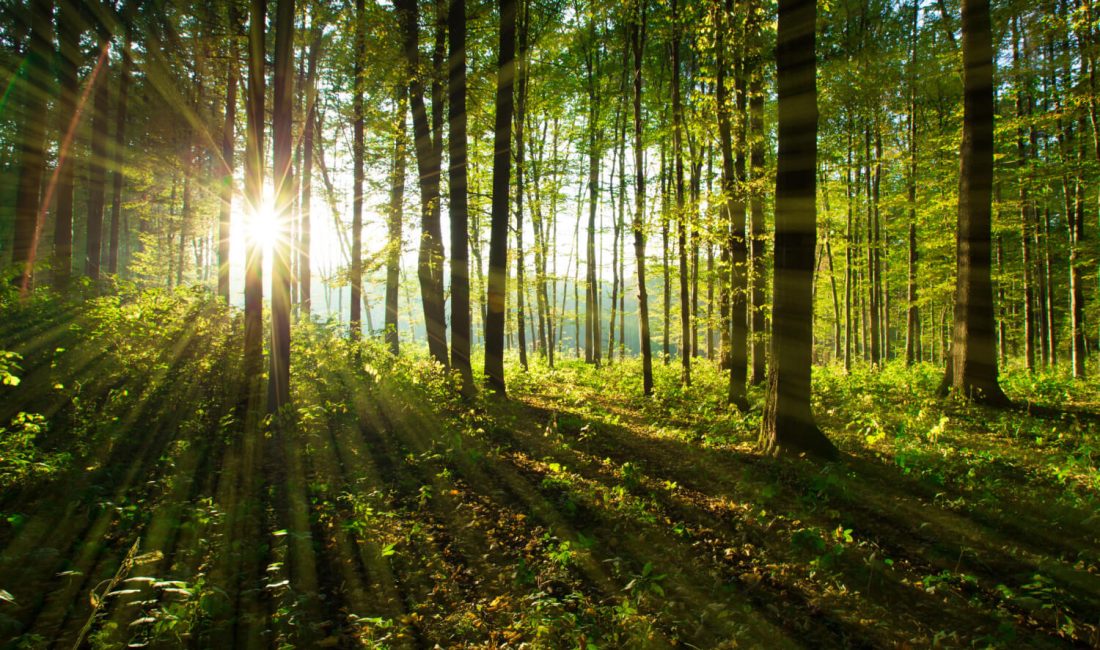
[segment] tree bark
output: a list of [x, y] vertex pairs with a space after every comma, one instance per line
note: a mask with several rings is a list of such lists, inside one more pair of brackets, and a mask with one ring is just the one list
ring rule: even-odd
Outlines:
[[110, 36], [105, 26], [99, 25], [97, 29], [97, 42], [101, 57], [100, 69], [94, 80], [91, 142], [88, 166], [88, 210], [85, 272], [92, 280], [99, 280], [101, 272], [107, 148], [109, 97], [109, 83], [106, 68], [109, 64]]
[[525, 150], [524, 133], [527, 92], [526, 65], [529, 16], [527, 0], [521, 5], [522, 11], [518, 23], [518, 54], [516, 63], [515, 112], [515, 164], [516, 240], [516, 306], [517, 344], [521, 366], [528, 371], [527, 346], [525, 327], [525, 283], [524, 272], [526, 261], [524, 257], [523, 238], [523, 196], [525, 185]]
[[[722, 286], [726, 293], [723, 309], [723, 365], [729, 369], [728, 402], [743, 411], [748, 408], [746, 393], [748, 325], [747, 320], [747, 267], [746, 214], [742, 191], [745, 172], [744, 152], [746, 140], [746, 126], [743, 120], [739, 123], [737, 156], [734, 152], [730, 100], [727, 88], [727, 62], [724, 58], [723, 38], [729, 26], [721, 23], [716, 40], [716, 48], [718, 52], [716, 96], [718, 107], [719, 139], [722, 157], [722, 182], [723, 229], [728, 235], [723, 250]], [[743, 80], [734, 75], [733, 84], [735, 89], [736, 103], [740, 115], [746, 104], [746, 91]], [[732, 1], [727, 0], [723, 16], [732, 16]]]
[[993, 70], [994, 64], [989, 0], [962, 0], [962, 38], [964, 105], [959, 190], [957, 253], [958, 276], [955, 299], [955, 319], [951, 354], [943, 384], [944, 391], [949, 388], [971, 399], [993, 405], [1006, 405], [1008, 401], [999, 385], [994, 336], [991, 272], [991, 216], [994, 134]]
[[690, 300], [688, 289], [687, 233], [683, 160], [683, 122], [681, 92], [680, 48], [681, 34], [679, 24], [679, 13], [677, 0], [672, 0], [671, 6], [673, 23], [672, 36], [672, 67], [673, 154], [676, 211], [680, 274], [679, 274], [681, 329], [680, 353], [681, 361], [681, 381], [684, 386], [691, 386], [691, 364], [690, 343], [691, 323]]
[[[230, 299], [230, 263], [232, 208], [234, 185], [235, 130], [237, 103], [237, 78], [239, 62], [237, 39], [231, 38], [230, 53], [226, 68], [226, 100], [221, 147], [221, 166], [220, 205], [218, 239], [218, 295], [228, 303]], [[228, 12], [228, 28], [231, 34], [236, 34], [238, 27], [236, 4], [230, 2]]]
[[391, 180], [390, 200], [388, 218], [388, 237], [386, 261], [385, 326], [385, 341], [391, 353], [395, 355], [399, 354], [399, 302], [400, 258], [402, 247], [402, 220], [407, 159], [406, 154], [406, 134], [407, 96], [405, 90], [399, 87], [395, 94], [393, 174]]
[[504, 396], [506, 390], [503, 364], [505, 317], [505, 297], [507, 281], [508, 214], [511, 154], [511, 127], [513, 116], [515, 65], [516, 8], [515, 0], [499, 0], [500, 21], [498, 67], [495, 108], [494, 150], [490, 237], [488, 296], [488, 311], [486, 320], [485, 373], [489, 386]]
[[[365, 0], [355, 0], [354, 54], [353, 69], [353, 132], [352, 155], [353, 160], [352, 237], [349, 274], [350, 288], [350, 332], [352, 340], [358, 340], [362, 333], [362, 222], [364, 183], [364, 124], [365, 120], [363, 67], [366, 54]], [[413, 47], [416, 45], [416, 19], [413, 15]]]
[[271, 367], [269, 383], [269, 409], [273, 414], [290, 403], [290, 357], [291, 255], [290, 236], [294, 198], [292, 161], [293, 143], [292, 124], [293, 118], [294, 0], [277, 0], [275, 23], [275, 37], [273, 99], [273, 172], [277, 235], [273, 248], [271, 298]]
[[[118, 274], [121, 225], [122, 192], [124, 179], [123, 165], [125, 161], [126, 143], [126, 126], [128, 115], [128, 96], [132, 66], [131, 45], [133, 38], [133, 27], [128, 24], [125, 31], [124, 42], [121, 54], [121, 62], [116, 103], [116, 114], [114, 140], [112, 190], [112, 205], [108, 249], [108, 273]], [[134, 6], [131, 2], [126, 6]]]
[[596, 219], [599, 195], [600, 130], [600, 99], [599, 84], [600, 66], [599, 47], [595, 19], [591, 18], [589, 24], [589, 36], [585, 56], [589, 105], [588, 128], [588, 149], [589, 163], [588, 167], [589, 213], [587, 228], [586, 263], [585, 360], [599, 367], [601, 354], [600, 327], [600, 307], [595, 237], [596, 233]]
[[767, 396], [762, 421], [760, 445], [766, 454], [804, 453], [821, 458], [835, 458], [839, 453], [814, 422], [811, 404], [811, 373], [813, 330], [812, 290], [814, 254], [816, 247], [816, 175], [818, 111], [817, 106], [815, 43], [816, 0], [780, 0], [776, 52], [778, 89], [778, 152], [776, 182], [776, 216], [772, 354]]
[[909, 163], [907, 184], [908, 188], [908, 256], [906, 338], [906, 365], [910, 366], [921, 361], [920, 342], [920, 312], [918, 304], [917, 267], [919, 260], [917, 245], [916, 188], [918, 154], [916, 105], [917, 53], [919, 26], [919, 0], [914, 0], [911, 37], [909, 107], [908, 114]]
[[471, 339], [471, 319], [469, 270], [467, 167], [466, 62], [466, 9], [464, 0], [450, 0], [448, 14], [449, 56], [449, 92], [448, 115], [449, 141], [449, 199], [451, 242], [451, 321], [452, 327], [451, 364], [459, 371], [463, 395], [472, 395], [475, 390], [470, 359]]
[[[753, 190], [751, 197], [751, 280], [751, 317], [753, 346], [751, 384], [758, 385], [765, 381], [766, 361], [766, 319], [765, 312], [767, 235], [765, 229], [762, 190], [758, 188]], [[750, 165], [753, 181], [764, 179], [765, 168], [763, 71], [758, 69], [751, 72], [750, 91], [750, 128], [752, 132], [750, 148]]]
[[[402, 20], [405, 56], [412, 77], [409, 86], [409, 95], [414, 127], [414, 139], [421, 197], [421, 226], [418, 271], [429, 351], [433, 359], [444, 366], [448, 365], [445, 313], [443, 294], [443, 267], [444, 261], [440, 219], [440, 179], [442, 151], [441, 129], [443, 117], [443, 97], [442, 86], [437, 80], [432, 83], [432, 107], [431, 124], [424, 99], [425, 85], [419, 74], [419, 13], [416, 0], [398, 0], [396, 7]], [[437, 25], [436, 39], [433, 66], [438, 76], [442, 61], [444, 35], [443, 25]]]
[[[50, 22], [53, 11], [52, 0], [32, 0], [30, 9], [31, 23], [29, 42], [24, 63], [25, 71], [21, 89], [23, 114], [19, 116], [23, 124], [19, 152], [20, 157], [15, 210], [14, 236], [12, 246], [12, 263], [20, 268], [20, 289], [24, 296], [31, 289], [37, 244], [45, 211], [45, 203], [41, 197], [41, 183], [45, 165], [45, 108], [50, 89], [49, 61], [52, 54], [52, 37], [50, 31]], [[100, 191], [100, 220], [102, 220], [102, 181]], [[100, 120], [98, 124], [101, 129], [106, 125]], [[96, 103], [98, 109], [100, 102], [97, 92]]]
[[642, 71], [647, 27], [647, 0], [635, 0], [630, 25], [632, 35], [631, 42], [633, 54], [633, 108], [634, 126], [633, 143], [635, 180], [633, 228], [638, 287], [640, 352], [642, 357], [643, 392], [647, 397], [652, 395], [653, 386], [652, 358], [648, 296], [646, 283], [645, 234], [645, 189], [646, 181], [643, 140], [644, 129], [642, 109], [643, 79]]
[[[264, 156], [265, 74], [264, 69], [265, 43], [266, 0], [250, 0], [250, 9], [247, 106], [247, 131], [245, 164], [246, 196], [250, 221], [254, 223], [263, 207]], [[254, 236], [254, 228], [246, 226], [245, 315], [244, 366], [246, 379], [250, 384], [250, 399], [254, 398], [262, 366], [262, 301], [263, 249]]]
[[60, 87], [56, 114], [58, 133], [62, 134], [56, 171], [56, 194], [54, 246], [52, 265], [52, 280], [55, 288], [62, 289], [68, 286], [72, 271], [73, 237], [74, 163], [72, 159], [72, 147], [80, 121], [77, 112], [77, 96], [79, 91], [77, 73], [82, 57], [79, 45], [82, 30], [76, 0], [60, 0], [56, 31], [59, 45], [58, 74]]
[[317, 116], [317, 70], [321, 54], [324, 25], [319, 19], [319, 13], [315, 8], [311, 15], [311, 36], [308, 57], [305, 84], [305, 123], [303, 127], [300, 178], [301, 201], [299, 219], [298, 267], [299, 301], [299, 313], [307, 319], [310, 317], [312, 304], [312, 244], [312, 190], [315, 138], [318, 131]]

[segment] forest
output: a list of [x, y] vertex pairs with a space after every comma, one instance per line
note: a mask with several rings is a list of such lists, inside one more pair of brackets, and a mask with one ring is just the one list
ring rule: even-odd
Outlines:
[[1100, 16], [1094, 0], [0, 0], [0, 648], [731, 648], [1100, 648]]

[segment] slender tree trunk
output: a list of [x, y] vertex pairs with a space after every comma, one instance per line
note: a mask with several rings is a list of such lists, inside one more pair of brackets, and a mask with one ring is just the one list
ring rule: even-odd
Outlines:
[[466, 9], [464, 0], [450, 0], [448, 14], [449, 56], [449, 101], [448, 105], [449, 151], [449, 199], [451, 242], [451, 318], [452, 330], [451, 363], [459, 372], [462, 385], [461, 390], [466, 395], [472, 395], [475, 390], [470, 359], [471, 339], [471, 318], [469, 272], [469, 238], [467, 176], [466, 54]]
[[992, 289], [990, 274], [990, 244], [994, 135], [993, 68], [994, 61], [989, 0], [962, 0], [962, 38], [964, 105], [959, 191], [957, 261], [958, 275], [955, 300], [955, 321], [951, 354], [942, 389], [952, 389], [972, 399], [995, 405], [1009, 402], [999, 386], [994, 338]]
[[1055, 285], [1054, 276], [1051, 259], [1050, 242], [1051, 229], [1050, 224], [1051, 218], [1049, 204], [1044, 210], [1044, 216], [1042, 225], [1043, 239], [1043, 266], [1042, 270], [1044, 281], [1044, 306], [1046, 345], [1046, 357], [1049, 367], [1053, 368], [1057, 367], [1058, 359], [1058, 334], [1055, 321], [1054, 303]]
[[[613, 228], [612, 261], [613, 279], [611, 303], [611, 316], [609, 324], [608, 351], [608, 364], [613, 363], [615, 351], [616, 319], [621, 291], [622, 277], [619, 271], [620, 256], [619, 245], [623, 232], [625, 208], [625, 163], [627, 78], [630, 52], [628, 46], [624, 43], [623, 54], [623, 74], [620, 89], [620, 102], [617, 121], [618, 127], [618, 186], [617, 215]], [[621, 327], [619, 337], [622, 338]]]
[[67, 288], [72, 272], [73, 234], [74, 162], [72, 158], [72, 147], [80, 122], [77, 103], [78, 87], [77, 70], [82, 59], [79, 45], [81, 30], [79, 11], [75, 0], [60, 0], [56, 31], [59, 45], [58, 74], [60, 87], [56, 114], [58, 131], [61, 136], [56, 172], [56, 194], [54, 246], [52, 265], [52, 278], [54, 286], [59, 289]]
[[[762, 189], [753, 189], [751, 197], [751, 283], [751, 316], [753, 346], [751, 384], [756, 385], [762, 384], [766, 378], [765, 353], [766, 332], [765, 299], [767, 235], [765, 229]], [[762, 71], [758, 69], [751, 71], [750, 91], [750, 128], [752, 132], [750, 147], [750, 165], [753, 182], [760, 181], [765, 176], [764, 102]]]
[[[230, 46], [230, 52], [226, 67], [226, 99], [221, 147], [220, 207], [218, 233], [218, 295], [228, 303], [230, 299], [230, 240], [234, 186], [235, 133], [237, 102], [237, 78], [239, 62], [238, 41], [233, 37]], [[238, 28], [237, 4], [229, 3], [229, 31], [235, 34]]]
[[489, 385], [501, 395], [505, 394], [503, 359], [505, 321], [505, 298], [507, 282], [507, 266], [508, 216], [511, 152], [511, 127], [513, 116], [513, 87], [515, 72], [516, 0], [499, 0], [500, 21], [498, 66], [495, 113], [494, 150], [489, 262], [488, 311], [486, 323], [485, 372]]
[[910, 366], [921, 361], [920, 346], [920, 312], [918, 304], [917, 269], [919, 258], [917, 243], [916, 188], [918, 159], [916, 86], [918, 33], [919, 27], [919, 0], [914, 0], [910, 58], [910, 78], [908, 128], [909, 162], [907, 183], [908, 187], [908, 256], [906, 338], [906, 365]]
[[[723, 283], [729, 283], [729, 320], [723, 327], [723, 336], [727, 337], [729, 345], [725, 350], [724, 364], [730, 369], [727, 396], [729, 403], [744, 411], [748, 408], [746, 393], [748, 332], [747, 311], [748, 284], [747, 269], [746, 214], [742, 191], [745, 172], [746, 123], [740, 118], [737, 136], [737, 153], [735, 157], [732, 135], [730, 98], [727, 89], [726, 69], [729, 64], [723, 59], [724, 47], [721, 40], [730, 26], [721, 24], [717, 41], [719, 53], [716, 94], [718, 103], [719, 140], [722, 156], [722, 201], [724, 221], [723, 230], [729, 234], [725, 247], [729, 249], [723, 275]], [[743, 79], [735, 75], [731, 85], [735, 85], [736, 107], [742, 119], [746, 103], [746, 90]], [[725, 15], [732, 16], [732, 1], [727, 0]], [[743, 68], [743, 64], [733, 66], [738, 69]]]
[[[364, 0], [355, 0], [354, 53], [352, 86], [353, 96], [352, 100], [353, 140], [352, 147], [353, 169], [352, 204], [352, 238], [349, 273], [350, 289], [350, 334], [352, 339], [357, 341], [362, 335], [362, 219], [364, 192], [364, 139], [365, 116], [363, 79], [366, 50], [366, 9]], [[405, 44], [407, 53], [409, 46], [408, 25], [406, 25]], [[414, 30], [412, 37], [414, 49], [418, 39]], [[409, 9], [402, 11], [408, 21]], [[412, 27], [416, 28], [415, 8]]]
[[772, 355], [768, 389], [762, 423], [760, 445], [766, 454], [801, 453], [834, 459], [839, 453], [814, 422], [811, 404], [811, 375], [813, 328], [812, 282], [816, 232], [815, 199], [818, 113], [817, 104], [815, 44], [816, 0], [780, 0], [776, 49], [778, 92], [778, 152], [776, 182], [776, 217]]
[[[14, 265], [21, 266], [20, 286], [23, 296], [31, 289], [37, 244], [48, 201], [43, 201], [40, 193], [45, 164], [44, 146], [46, 125], [45, 116], [46, 101], [50, 93], [49, 64], [52, 53], [52, 38], [50, 23], [53, 11], [52, 0], [31, 0], [30, 6], [31, 24], [29, 42], [24, 63], [24, 79], [21, 85], [23, 114], [19, 116], [22, 123], [19, 151], [19, 173], [17, 184], [12, 260]], [[99, 165], [100, 187], [99, 224], [102, 220], [102, 161]], [[97, 117], [97, 129], [105, 129], [105, 116]], [[101, 105], [100, 92], [96, 92], [97, 115]], [[98, 139], [105, 136], [93, 136], [93, 150]], [[98, 278], [98, 255], [96, 265], [94, 278]], [[97, 88], [106, 86], [105, 79]], [[92, 175], [94, 180], [95, 168], [93, 163]]]
[[666, 366], [670, 363], [671, 311], [670, 236], [669, 193], [670, 176], [668, 169], [666, 146], [662, 142], [661, 147], [661, 193], [662, 251], [663, 297], [662, 305], [663, 311], [663, 362]]
[[527, 92], [526, 67], [528, 28], [529, 17], [527, 0], [523, 0], [521, 16], [518, 21], [518, 53], [516, 65], [515, 114], [515, 167], [516, 187], [515, 191], [516, 213], [516, 305], [517, 341], [521, 366], [528, 371], [527, 346], [525, 327], [525, 286], [524, 269], [526, 264], [523, 245], [523, 198], [525, 178], [525, 155], [524, 128]]
[[[385, 340], [391, 353], [395, 355], [399, 354], [399, 304], [400, 258], [402, 247], [402, 221], [407, 158], [406, 153], [406, 134], [407, 96], [405, 90], [399, 87], [395, 93], [394, 140], [393, 173], [391, 180], [390, 200], [388, 219], [388, 239], [386, 257], [385, 332]], [[458, 258], [452, 257], [452, 264]]]
[[299, 313], [307, 319], [310, 317], [312, 305], [312, 185], [315, 138], [318, 131], [317, 116], [317, 70], [322, 48], [324, 24], [319, 20], [318, 11], [314, 10], [311, 15], [311, 37], [308, 56], [305, 84], [305, 123], [303, 127], [301, 167], [300, 174], [301, 204], [299, 218], [298, 271], [299, 297]]
[[271, 370], [269, 385], [269, 410], [274, 413], [290, 403], [290, 354], [291, 256], [290, 236], [294, 201], [292, 160], [293, 146], [292, 122], [293, 118], [294, 0], [276, 0], [273, 106], [273, 172], [277, 235], [273, 249], [271, 297]]
[[[92, 280], [100, 279], [103, 236], [103, 222], [105, 202], [105, 181], [106, 173], [109, 100], [109, 78], [104, 68], [103, 73], [97, 74], [94, 82], [92, 127], [90, 151], [90, 158], [88, 164], [88, 209], [85, 272]], [[108, 52], [110, 47], [110, 36], [105, 27], [101, 26], [97, 30], [97, 42], [100, 52]], [[100, 65], [105, 67], [109, 65], [109, 56], [104, 55]], [[177, 286], [179, 283], [179, 268], [177, 268]]]
[[123, 180], [123, 167], [125, 159], [126, 140], [125, 133], [127, 117], [128, 98], [132, 61], [131, 56], [132, 28], [127, 26], [122, 51], [116, 103], [116, 118], [114, 140], [112, 190], [112, 204], [108, 251], [108, 273], [118, 274], [121, 225], [121, 211]]
[[877, 208], [877, 199], [873, 189], [877, 184], [877, 178], [879, 171], [878, 160], [872, 168], [871, 131], [870, 126], [865, 126], [865, 147], [864, 152], [867, 163], [866, 186], [867, 209], [866, 220], [867, 295], [868, 323], [870, 346], [870, 362], [873, 367], [879, 365], [881, 355], [879, 297], [876, 261], [875, 225]]
[[[1024, 327], [1024, 345], [1026, 369], [1031, 372], [1035, 367], [1035, 344], [1036, 340], [1035, 327], [1037, 320], [1034, 313], [1035, 302], [1034, 293], [1032, 251], [1032, 209], [1026, 182], [1027, 152], [1023, 124], [1017, 127], [1017, 138], [1019, 201], [1021, 216], [1021, 236]], [[1019, 34], [1017, 18], [1012, 21], [1012, 39], [1013, 67], [1016, 74], [1022, 75], [1019, 51]], [[1016, 96], [1016, 116], [1021, 122], [1025, 119], [1026, 101], [1023, 92], [1019, 90]]]
[[682, 367], [681, 380], [683, 385], [691, 386], [691, 358], [690, 349], [691, 315], [688, 288], [687, 233], [683, 161], [683, 118], [681, 100], [680, 42], [681, 38], [677, 0], [672, 0], [673, 31], [672, 40], [672, 95], [673, 129], [672, 128], [676, 218], [678, 225], [678, 238], [680, 278], [681, 328], [680, 354]]
[[[440, 221], [440, 181], [442, 142], [440, 133], [443, 113], [441, 84], [433, 82], [431, 124], [424, 99], [425, 85], [419, 74], [419, 13], [416, 0], [399, 0], [396, 6], [402, 19], [405, 55], [412, 77], [409, 88], [410, 103], [413, 117], [414, 135], [421, 199], [421, 226], [418, 271], [429, 351], [433, 359], [446, 367], [448, 363], [445, 314], [443, 295], [443, 251]], [[441, 65], [444, 36], [442, 25], [437, 25], [434, 62], [437, 72]]]
[[599, 195], [600, 129], [600, 103], [599, 80], [600, 71], [599, 46], [594, 19], [590, 19], [588, 46], [585, 53], [589, 104], [588, 143], [589, 164], [588, 168], [589, 212], [587, 231], [586, 261], [585, 360], [599, 367], [601, 354], [600, 347], [600, 307], [596, 250], [596, 219]]
[[[262, 206], [264, 171], [264, 128], [265, 78], [264, 67], [266, 0], [250, 0], [250, 9], [247, 106], [247, 130], [245, 163], [246, 197], [250, 222], [255, 223]], [[254, 227], [246, 227], [245, 315], [244, 365], [246, 378], [250, 383], [250, 401], [255, 399], [262, 366], [262, 344], [263, 340], [262, 303], [263, 249], [256, 237]]]
[[[999, 279], [997, 290], [997, 297], [999, 313], [997, 324], [998, 359], [1002, 368], [1007, 362], [1007, 355], [1006, 312], [1007, 306], [1005, 296], [1003, 235], [998, 235], [997, 241], [996, 258]], [[917, 357], [919, 361], [919, 351]]]

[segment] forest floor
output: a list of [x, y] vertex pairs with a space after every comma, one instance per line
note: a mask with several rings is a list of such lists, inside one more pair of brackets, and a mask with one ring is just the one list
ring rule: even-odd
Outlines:
[[551, 371], [540, 361], [526, 373], [509, 365], [509, 400], [483, 396], [464, 403], [448, 377], [417, 354], [395, 359], [371, 341], [353, 348], [337, 326], [303, 325], [294, 330], [293, 411], [262, 423], [249, 411], [240, 378], [241, 318], [198, 292], [137, 292], [73, 303], [50, 298], [0, 303], [0, 349], [19, 354], [0, 361], [0, 647], [96, 647], [520, 647], [1097, 647], [1100, 640], [1100, 392], [1096, 382], [1076, 382], [1055, 374], [1006, 373], [1003, 384], [1021, 410], [991, 410], [933, 397], [939, 374], [935, 368], [815, 369], [815, 412], [844, 457], [833, 464], [763, 457], [754, 452], [761, 394], [751, 391], [757, 409], [743, 416], [724, 407], [724, 379], [710, 363], [699, 361], [692, 388], [679, 387], [677, 366], [657, 366], [657, 397], [645, 400], [635, 359], [596, 370], [570, 358]]

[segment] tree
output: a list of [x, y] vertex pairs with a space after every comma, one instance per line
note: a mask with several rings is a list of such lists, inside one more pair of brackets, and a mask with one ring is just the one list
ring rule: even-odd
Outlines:
[[236, 3], [228, 3], [228, 29], [231, 36], [230, 55], [226, 65], [226, 99], [221, 147], [221, 173], [219, 226], [218, 237], [218, 294], [228, 303], [230, 299], [230, 239], [234, 185], [233, 181], [235, 152], [237, 97], [237, 79], [239, 64], [239, 55], [236, 34], [239, 27]]
[[108, 248], [108, 273], [118, 274], [122, 214], [122, 192], [124, 180], [124, 169], [126, 145], [126, 128], [128, 116], [128, 98], [131, 79], [133, 29], [131, 12], [135, 7], [135, 1], [126, 2], [125, 31], [121, 53], [121, 62], [116, 103], [112, 185], [112, 204]]
[[394, 126], [393, 160], [388, 225], [388, 236], [386, 262], [385, 319], [385, 340], [391, 353], [395, 355], [399, 354], [398, 312], [400, 257], [402, 245], [402, 221], [406, 168], [406, 142], [405, 137], [407, 108], [407, 95], [403, 87], [398, 87], [395, 93], [394, 102], [395, 107]]
[[443, 25], [437, 24], [435, 50], [433, 57], [432, 112], [430, 124], [425, 99], [425, 85], [420, 72], [419, 35], [419, 13], [416, 0], [399, 0], [394, 7], [398, 10], [404, 36], [404, 52], [410, 75], [409, 96], [413, 119], [415, 146], [421, 197], [421, 228], [418, 270], [429, 350], [432, 358], [445, 367], [448, 363], [444, 299], [443, 294], [443, 268], [444, 260], [440, 220], [440, 183], [442, 152], [443, 90], [439, 80], [443, 57], [444, 41]]
[[821, 458], [836, 458], [837, 450], [816, 425], [811, 408], [811, 372], [813, 333], [812, 285], [816, 244], [816, 181], [818, 120], [815, 47], [816, 0], [779, 0], [776, 56], [778, 91], [778, 151], [776, 181], [776, 209], [773, 314], [773, 331], [768, 389], [762, 423], [760, 446], [769, 455], [804, 453]]
[[[728, 21], [733, 11], [732, 0], [728, 0], [717, 24], [716, 46], [717, 56], [716, 100], [718, 107], [719, 141], [722, 158], [721, 202], [723, 219], [723, 231], [729, 234], [722, 243], [722, 319], [723, 365], [730, 369], [728, 401], [742, 411], [748, 408], [746, 393], [747, 367], [747, 272], [746, 215], [744, 203], [738, 183], [744, 175], [744, 149], [746, 124], [738, 124], [738, 160], [735, 161], [732, 138], [731, 111], [728, 89], [726, 51], [724, 38], [729, 28]], [[746, 93], [743, 80], [735, 80], [738, 84], [738, 107], [744, 106]]]
[[994, 326], [991, 272], [991, 233], [994, 136], [993, 51], [989, 0], [962, 0], [962, 43], [964, 102], [962, 143], [960, 147], [960, 159], [957, 242], [956, 250], [957, 270], [952, 348], [941, 390], [952, 390], [970, 399], [992, 405], [1006, 405], [1008, 400], [999, 385]]
[[485, 374], [489, 386], [504, 396], [505, 390], [503, 359], [505, 324], [505, 299], [507, 276], [508, 217], [511, 152], [511, 125], [513, 117], [513, 87], [515, 70], [516, 0], [499, 0], [499, 47], [495, 109], [494, 148], [492, 180], [492, 195], [488, 273], [487, 312], [485, 327]]
[[635, 209], [633, 221], [634, 244], [638, 283], [639, 323], [643, 378], [643, 393], [649, 397], [653, 390], [652, 355], [649, 322], [649, 308], [645, 268], [645, 184], [646, 179], [644, 159], [643, 136], [644, 132], [642, 106], [643, 76], [642, 72], [647, 26], [647, 0], [634, 0], [630, 25], [633, 56], [633, 95], [635, 187]]
[[[245, 165], [246, 198], [249, 219], [254, 223], [263, 207], [265, 74], [264, 76], [266, 0], [250, 0], [250, 21], [249, 26], [248, 85], [246, 102], [247, 122]], [[262, 350], [263, 250], [255, 235], [254, 228], [248, 227], [246, 238], [244, 365], [246, 379], [253, 383], [259, 379], [262, 364]]]
[[914, 0], [909, 68], [909, 93], [908, 130], [909, 160], [907, 185], [908, 193], [909, 222], [908, 233], [908, 255], [906, 337], [906, 364], [910, 365], [921, 360], [920, 332], [921, 328], [920, 313], [918, 304], [917, 269], [919, 258], [917, 243], [916, 186], [917, 182], [918, 164], [916, 79], [917, 73], [917, 49], [919, 29], [919, 0]]
[[596, 251], [596, 220], [599, 197], [599, 176], [601, 149], [601, 131], [600, 127], [601, 109], [600, 77], [601, 71], [601, 46], [595, 16], [589, 16], [584, 52], [588, 101], [587, 149], [588, 157], [588, 185], [589, 203], [586, 246], [585, 356], [585, 361], [600, 366], [601, 351], [600, 322], [600, 303]]
[[683, 110], [681, 96], [681, 27], [677, 0], [672, 0], [671, 6], [673, 26], [672, 31], [672, 99], [673, 127], [672, 126], [675, 201], [680, 269], [681, 336], [680, 351], [682, 368], [681, 381], [687, 387], [691, 382], [691, 314], [688, 288], [687, 233], [683, 160]]
[[452, 329], [451, 362], [453, 367], [459, 371], [463, 393], [468, 394], [474, 391], [470, 354], [471, 344], [471, 310], [470, 303], [468, 221], [466, 78], [466, 9], [464, 0], [450, 0], [448, 14], [449, 58], [449, 95], [448, 116], [449, 138], [449, 197], [451, 228], [451, 319]]
[[312, 308], [312, 205], [312, 183], [315, 140], [318, 131], [317, 114], [317, 88], [318, 66], [323, 44], [324, 25], [320, 18], [318, 9], [314, 8], [311, 17], [311, 34], [305, 82], [305, 116], [303, 128], [300, 183], [301, 191], [301, 205], [299, 219], [298, 269], [299, 295], [299, 310], [301, 315], [308, 319]]
[[294, 197], [292, 160], [293, 74], [294, 0], [277, 0], [275, 23], [274, 79], [273, 100], [273, 167], [277, 237], [273, 249], [271, 299], [271, 372], [269, 382], [269, 409], [274, 413], [289, 403], [290, 359], [291, 256], [290, 237]]
[[109, 63], [110, 35], [108, 27], [98, 18], [95, 25], [97, 48], [100, 53], [99, 70], [93, 79], [93, 97], [92, 126], [88, 177], [87, 230], [85, 272], [92, 280], [100, 279], [102, 248], [104, 207], [105, 203], [105, 179], [106, 175], [109, 98], [109, 83], [105, 68]]
[[362, 226], [364, 170], [364, 124], [365, 120], [363, 66], [366, 55], [365, 12], [365, 0], [356, 0], [354, 36], [353, 85], [353, 172], [352, 203], [353, 213], [349, 276], [351, 284], [350, 297], [350, 316], [351, 336], [353, 340], [358, 340], [362, 332], [362, 320], [361, 316], [362, 302]]
[[12, 262], [19, 267], [21, 293], [26, 294], [31, 287], [37, 242], [43, 210], [40, 201], [40, 189], [45, 163], [44, 143], [45, 137], [45, 109], [49, 88], [49, 60], [52, 43], [50, 24], [53, 7], [51, 0], [32, 0], [30, 8], [31, 22], [29, 45], [26, 52], [24, 79], [21, 87], [23, 104], [21, 118], [22, 137], [20, 144], [19, 172], [15, 210], [15, 225], [12, 249]]
[[74, 167], [72, 159], [72, 150], [78, 124], [77, 105], [78, 82], [77, 71], [82, 57], [79, 46], [81, 31], [79, 12], [74, 0], [60, 0], [56, 26], [59, 48], [58, 67], [59, 89], [57, 109], [57, 128], [61, 138], [56, 169], [54, 249], [52, 263], [52, 279], [55, 287], [61, 289], [67, 287], [72, 271], [73, 237]]
[[517, 345], [521, 365], [525, 371], [528, 369], [527, 348], [525, 329], [525, 291], [524, 272], [525, 264], [523, 242], [523, 199], [525, 180], [524, 176], [526, 163], [525, 154], [524, 130], [526, 115], [527, 83], [527, 56], [529, 21], [528, 0], [523, 0], [522, 10], [518, 19], [518, 59], [515, 66], [516, 73], [515, 92], [515, 146], [516, 258], [517, 267], [516, 288]]

